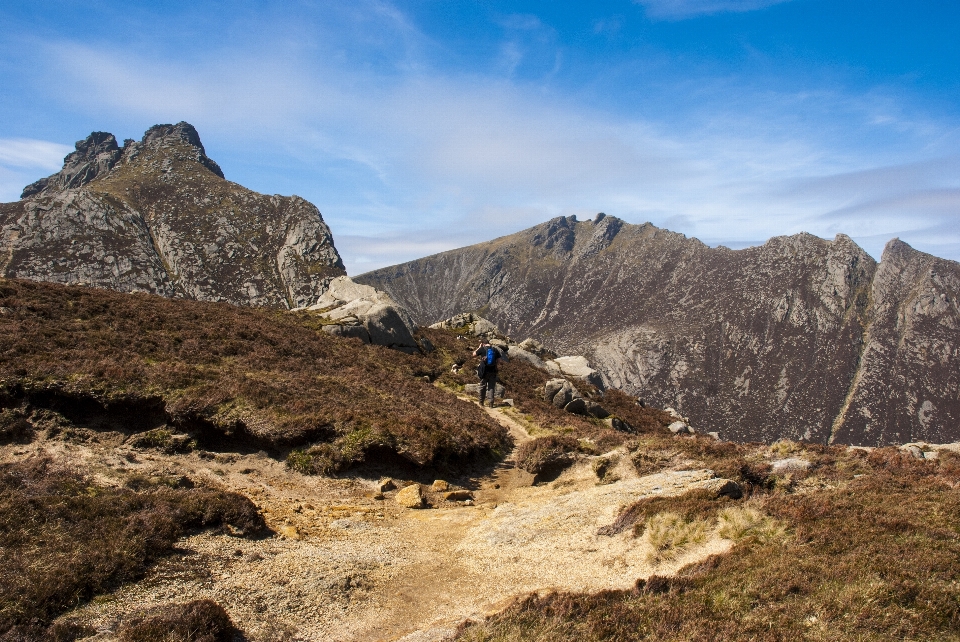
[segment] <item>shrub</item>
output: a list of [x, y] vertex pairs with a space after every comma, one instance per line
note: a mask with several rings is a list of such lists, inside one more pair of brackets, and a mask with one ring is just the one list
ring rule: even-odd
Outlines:
[[549, 435], [551, 436], [537, 438], [522, 444], [518, 449], [516, 457], [517, 466], [530, 473], [536, 475], [553, 472], [558, 472], [575, 461], [573, 455], [578, 449], [579, 443], [574, 437], [568, 436]]
[[[241, 444], [278, 452], [316, 442], [348, 450], [331, 458], [332, 465], [312, 466], [316, 472], [364, 461], [385, 446], [417, 467], [484, 457], [508, 450], [509, 433], [474, 404], [458, 400], [424, 379], [422, 374], [440, 375], [438, 355], [412, 355], [329, 335], [318, 329], [314, 314], [285, 312], [27, 281], [0, 279], [0, 306], [14, 309], [17, 314], [0, 316], [0, 402], [5, 405], [28, 403], [39, 411], [54, 410], [67, 424], [61, 434], [69, 434], [70, 423], [81, 428], [102, 429], [106, 416], [109, 429], [143, 433], [134, 439], [142, 447], [189, 450], [191, 446], [176, 431], [193, 434], [208, 447], [235, 447]], [[24, 434], [25, 424], [0, 420], [0, 440]]]
[[182, 604], [172, 605], [148, 610], [126, 618], [119, 630], [119, 639], [123, 642], [230, 642], [234, 639], [235, 629], [229, 616], [221, 606], [211, 600], [203, 599]]

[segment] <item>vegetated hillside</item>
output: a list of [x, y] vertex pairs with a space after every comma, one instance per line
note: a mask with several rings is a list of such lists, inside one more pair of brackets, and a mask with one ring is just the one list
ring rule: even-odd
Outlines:
[[292, 447], [314, 444], [322, 451], [322, 471], [333, 472], [371, 458], [398, 457], [417, 467], [491, 456], [507, 447], [507, 432], [478, 408], [423, 380], [429, 365], [424, 358], [325, 334], [314, 315], [181, 300], [19, 280], [0, 280], [0, 407], [3, 411], [0, 438], [29, 440], [32, 431], [67, 432], [78, 438], [122, 437], [141, 432], [140, 438], [178, 442], [171, 433], [185, 432], [207, 447], [256, 447], [282, 452]]
[[364, 274], [355, 280], [384, 290], [410, 310], [419, 324], [429, 324], [462, 311], [477, 310], [517, 339], [530, 335], [559, 353], [586, 355], [611, 385], [641, 396], [654, 405], [676, 407], [701, 430], [718, 431], [725, 439], [772, 441], [784, 437], [822, 443], [877, 445], [924, 440], [944, 443], [960, 439], [960, 265], [916, 251], [898, 240], [889, 242], [879, 265], [846, 235], [829, 241], [806, 234], [774, 238], [762, 246], [735, 251], [713, 247], [648, 224], [634, 225], [600, 214], [592, 222], [561, 217], [513, 235]]
[[66, 157], [62, 171], [26, 187], [20, 202], [0, 204], [0, 276], [57, 282], [245, 305], [290, 308], [313, 304], [332, 278], [346, 273], [328, 228], [316, 207], [300, 197], [264, 196], [226, 180], [218, 165], [208, 158], [196, 130], [186, 122], [175, 125], [158, 125], [148, 129], [140, 143], [128, 139], [120, 149], [112, 133], [96, 132], [76, 144], [76, 151]]

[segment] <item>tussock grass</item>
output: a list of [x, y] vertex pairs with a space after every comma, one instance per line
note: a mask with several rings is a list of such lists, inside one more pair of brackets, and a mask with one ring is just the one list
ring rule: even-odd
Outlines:
[[721, 510], [718, 515], [719, 528], [717, 533], [723, 538], [735, 541], [739, 541], [747, 537], [757, 537], [760, 541], [767, 542], [785, 538], [787, 530], [784, 524], [764, 514], [758, 509], [748, 506], [738, 506]]
[[141, 484], [142, 490], [98, 487], [78, 472], [47, 459], [34, 457], [17, 463], [0, 465], [0, 639], [50, 637], [54, 631], [44, 632], [46, 627], [56, 616], [95, 595], [140, 578], [156, 559], [171, 552], [177, 539], [193, 529], [230, 529], [233, 533], [253, 536], [269, 533], [261, 515], [247, 497], [204, 487], [175, 489], [165, 484]]
[[652, 561], [668, 560], [678, 556], [690, 546], [703, 543], [708, 537], [710, 529], [710, 523], [704, 519], [686, 519], [680, 515], [670, 512], [666, 512], [654, 516], [647, 521], [643, 535], [652, 549], [649, 556]]

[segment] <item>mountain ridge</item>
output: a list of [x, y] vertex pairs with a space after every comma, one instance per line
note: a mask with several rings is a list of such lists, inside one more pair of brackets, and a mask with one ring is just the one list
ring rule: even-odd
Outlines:
[[960, 264], [916, 251], [898, 239], [889, 243], [879, 263], [842, 233], [831, 241], [808, 234], [774, 237], [761, 246], [735, 250], [709, 247], [697, 240], [647, 224], [635, 225], [601, 214], [590, 222], [562, 216], [509, 236], [356, 276], [356, 280], [386, 291], [424, 324], [463, 311], [479, 311], [513, 336], [531, 335], [556, 351], [586, 355], [608, 382], [661, 406], [675, 406], [705, 429], [718, 430], [725, 439], [770, 441], [780, 438], [877, 445], [918, 440], [957, 440], [960, 415], [957, 342]]

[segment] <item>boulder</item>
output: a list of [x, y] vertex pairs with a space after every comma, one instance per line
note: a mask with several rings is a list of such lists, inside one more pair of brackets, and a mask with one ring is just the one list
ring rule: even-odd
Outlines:
[[430, 488], [434, 492], [444, 492], [448, 491], [450, 487], [449, 483], [444, 480], [435, 480]]
[[584, 401], [586, 413], [598, 419], [604, 419], [609, 416], [610, 413], [599, 404], [589, 400]]
[[519, 344], [520, 348], [541, 358], [543, 358], [547, 351], [542, 344], [531, 338], [528, 338]]
[[721, 478], [714, 478], [697, 485], [698, 487], [713, 493], [719, 498], [725, 496], [734, 499], [738, 499], [742, 497], [743, 493], [742, 489], [738, 483], [732, 480]]
[[500, 336], [500, 333], [497, 327], [491, 322], [482, 318], [478, 318], [473, 325], [473, 334], [479, 337], [488, 336]]
[[490, 321], [472, 313], [460, 313], [450, 318], [430, 325], [430, 329], [444, 329], [448, 330], [459, 329], [463, 329], [478, 337], [485, 337], [490, 338], [503, 336], [495, 325]]
[[569, 403], [564, 406], [564, 410], [572, 414], [583, 415], [588, 415], [585, 400], [582, 398], [574, 398]]
[[415, 483], [404, 488], [398, 492], [395, 498], [397, 503], [406, 508], [414, 509], [423, 507], [424, 501], [422, 490], [419, 484]]
[[586, 358], [581, 356], [563, 356], [552, 360], [564, 375], [581, 379], [601, 390], [605, 389], [601, 375], [595, 370], [591, 368]]
[[513, 346], [509, 352], [510, 359], [517, 359], [525, 361], [538, 368], [546, 370], [546, 363], [538, 356], [534, 353], [527, 350], [519, 346]]
[[603, 422], [610, 428], [622, 432], [634, 433], [635, 429], [628, 423], [616, 417], [607, 417]]
[[446, 493], [443, 498], [447, 501], [463, 501], [472, 500], [473, 496], [471, 492], [467, 490], [457, 490]]
[[771, 474], [776, 475], [781, 475], [789, 473], [796, 473], [806, 471], [811, 465], [809, 461], [799, 458], [786, 458], [771, 462]]
[[559, 391], [568, 383], [566, 380], [558, 378], [556, 379], [552, 379], [547, 381], [544, 387], [543, 397], [544, 401], [551, 402]]
[[710, 432], [706, 433], [707, 435], [711, 437], [715, 440], [720, 442], [720, 435], [719, 433], [714, 431], [715, 432]]
[[384, 478], [379, 481], [376, 485], [377, 491], [381, 493], [396, 489], [396, 483], [390, 478]]
[[349, 338], [357, 338], [366, 344], [371, 343], [371, 338], [369, 333], [356, 317], [346, 317], [342, 323], [323, 325], [323, 331], [334, 336]]
[[683, 421], [675, 421], [668, 426], [668, 429], [674, 434], [687, 434], [691, 432], [689, 426]]
[[331, 322], [324, 325], [324, 331], [333, 335], [358, 338], [363, 342], [381, 345], [411, 353], [427, 349], [414, 338], [415, 324], [407, 311], [400, 306], [387, 294], [372, 287], [355, 283], [348, 277], [343, 276], [333, 279], [325, 293], [307, 310], [317, 312], [325, 320]]
[[544, 391], [544, 400], [552, 403], [555, 407], [563, 409], [575, 399], [582, 399], [582, 395], [570, 382], [565, 379], [552, 379], [545, 384]]

